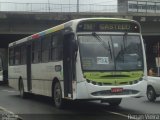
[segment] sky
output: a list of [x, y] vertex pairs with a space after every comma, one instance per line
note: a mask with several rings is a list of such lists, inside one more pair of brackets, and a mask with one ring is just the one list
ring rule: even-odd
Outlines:
[[[3, 11], [25, 11], [44, 12], [48, 11], [57, 12], [75, 12], [76, 10], [77, 5], [76, 7], [77, 0], [0, 0], [1, 4], [0, 5], [0, 10]], [[81, 5], [79, 9], [80, 12], [107, 12], [105, 11], [112, 12], [116, 12], [116, 10], [117, 0], [79, 0], [79, 4], [84, 4], [86, 5]], [[35, 4], [27, 4], [25, 3], [37, 3]], [[58, 5], [60, 4], [68, 4], [66, 5]], [[47, 3], [45, 4], [38, 4], [40, 3]], [[3, 2], [9, 2], [7, 3], [1, 3]], [[50, 3], [50, 5], [47, 4]], [[23, 3], [25, 4], [20, 4]]]

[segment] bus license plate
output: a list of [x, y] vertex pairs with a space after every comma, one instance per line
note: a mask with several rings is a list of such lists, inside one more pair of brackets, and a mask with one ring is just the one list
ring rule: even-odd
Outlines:
[[123, 92], [123, 88], [111, 88], [111, 92], [114, 93], [119, 93]]

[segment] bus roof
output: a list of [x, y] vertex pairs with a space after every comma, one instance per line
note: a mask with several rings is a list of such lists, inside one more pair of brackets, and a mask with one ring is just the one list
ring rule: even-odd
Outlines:
[[55, 26], [40, 32], [34, 34], [21, 39], [17, 41], [13, 42], [9, 44], [9, 47], [25, 42], [30, 40], [39, 38], [50, 33], [54, 33], [55, 32], [63, 29], [73, 25], [73, 24], [77, 25], [79, 22], [84, 21], [102, 21], [117, 22], [133, 22], [137, 24], [138, 26], [139, 24], [139, 23], [133, 20], [120, 18], [112, 18], [101, 17], [97, 18], [84, 18], [71, 20], [62, 24]]

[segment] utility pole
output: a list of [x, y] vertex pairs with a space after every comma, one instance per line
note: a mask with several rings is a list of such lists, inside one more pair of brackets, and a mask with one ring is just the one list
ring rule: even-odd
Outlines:
[[79, 0], [77, 0], [77, 13], [79, 13]]
[[48, 10], [50, 13], [50, 1], [48, 0]]

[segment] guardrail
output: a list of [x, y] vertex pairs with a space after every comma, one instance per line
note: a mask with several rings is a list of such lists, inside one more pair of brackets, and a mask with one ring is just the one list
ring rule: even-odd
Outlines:
[[[0, 2], [0, 11], [15, 11], [32, 12], [77, 12], [77, 4], [61, 4], [45, 3], [24, 3], [8, 2]], [[78, 8], [79, 12], [117, 12], [117, 5], [103, 5], [87, 4], [79, 4]]]

